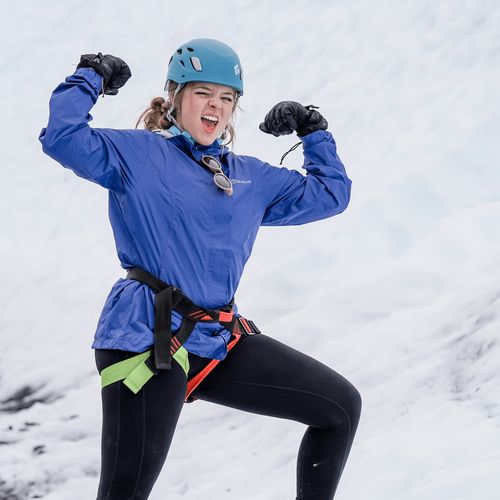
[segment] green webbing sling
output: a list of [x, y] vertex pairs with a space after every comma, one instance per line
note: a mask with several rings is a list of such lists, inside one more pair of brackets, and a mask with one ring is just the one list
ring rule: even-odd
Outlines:
[[[113, 383], [123, 380], [123, 383], [136, 395], [148, 380], [154, 375], [154, 372], [149, 368], [145, 362], [152, 352], [150, 350], [109, 366], [101, 371], [101, 389]], [[185, 348], [181, 347], [174, 353], [173, 358], [180, 364], [187, 376], [189, 372], [189, 364], [188, 353]]]

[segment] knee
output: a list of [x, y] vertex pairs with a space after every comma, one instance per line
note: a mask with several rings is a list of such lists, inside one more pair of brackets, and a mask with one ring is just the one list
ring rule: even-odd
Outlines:
[[345, 384], [342, 386], [341, 391], [334, 400], [334, 404], [330, 406], [329, 418], [328, 419], [330, 428], [348, 427], [353, 434], [357, 428], [360, 417], [362, 405], [362, 399], [360, 393], [352, 384], [345, 380]]
[[350, 422], [356, 427], [359, 421], [360, 416], [362, 407], [362, 399], [361, 395], [354, 385], [349, 383], [349, 388], [347, 391], [347, 397], [346, 412], [348, 413]]

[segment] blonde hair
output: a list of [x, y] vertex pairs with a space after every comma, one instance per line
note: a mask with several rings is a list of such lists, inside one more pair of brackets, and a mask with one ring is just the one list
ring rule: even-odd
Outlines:
[[[163, 97], [156, 97], [151, 100], [150, 105], [140, 116], [136, 123], [135, 128], [138, 129], [142, 121], [146, 130], [164, 130], [176, 125], [175, 120], [176, 115], [180, 114], [181, 108], [182, 95], [185, 91], [192, 83], [184, 84], [178, 90], [178, 84], [174, 82], [168, 82], [168, 101]], [[234, 121], [235, 111], [238, 101], [238, 95], [235, 95], [235, 102], [231, 118], [222, 137], [225, 145], [234, 144], [235, 138], [235, 132]]]

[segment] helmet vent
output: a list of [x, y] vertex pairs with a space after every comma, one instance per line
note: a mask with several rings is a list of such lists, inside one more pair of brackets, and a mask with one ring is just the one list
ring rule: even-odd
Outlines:
[[179, 61], [182, 66], [185, 67], [185, 65], [184, 61], [181, 60]]
[[202, 66], [201, 62], [199, 58], [195, 56], [190, 57], [190, 59], [193, 68], [197, 71], [202, 71]]
[[187, 50], [190, 52], [194, 52], [194, 49], [190, 47], [187, 47]]
[[168, 65], [170, 65], [173, 59], [173, 57], [172, 55], [169, 61]]
[[180, 49], [176, 49], [178, 50], [176, 51], [178, 55], [181, 55], [182, 53], [182, 48], [178, 48]]

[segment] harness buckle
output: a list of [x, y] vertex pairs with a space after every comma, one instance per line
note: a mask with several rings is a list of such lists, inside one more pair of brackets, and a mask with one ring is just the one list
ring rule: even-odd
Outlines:
[[160, 372], [160, 370], [156, 368], [153, 358], [153, 356], [151, 355], [144, 361], [145, 365], [152, 371], [154, 375], [158, 375]]
[[261, 332], [257, 327], [253, 321], [247, 319], [241, 316], [238, 316], [237, 319], [241, 329], [244, 335], [253, 335], [261, 333]]

